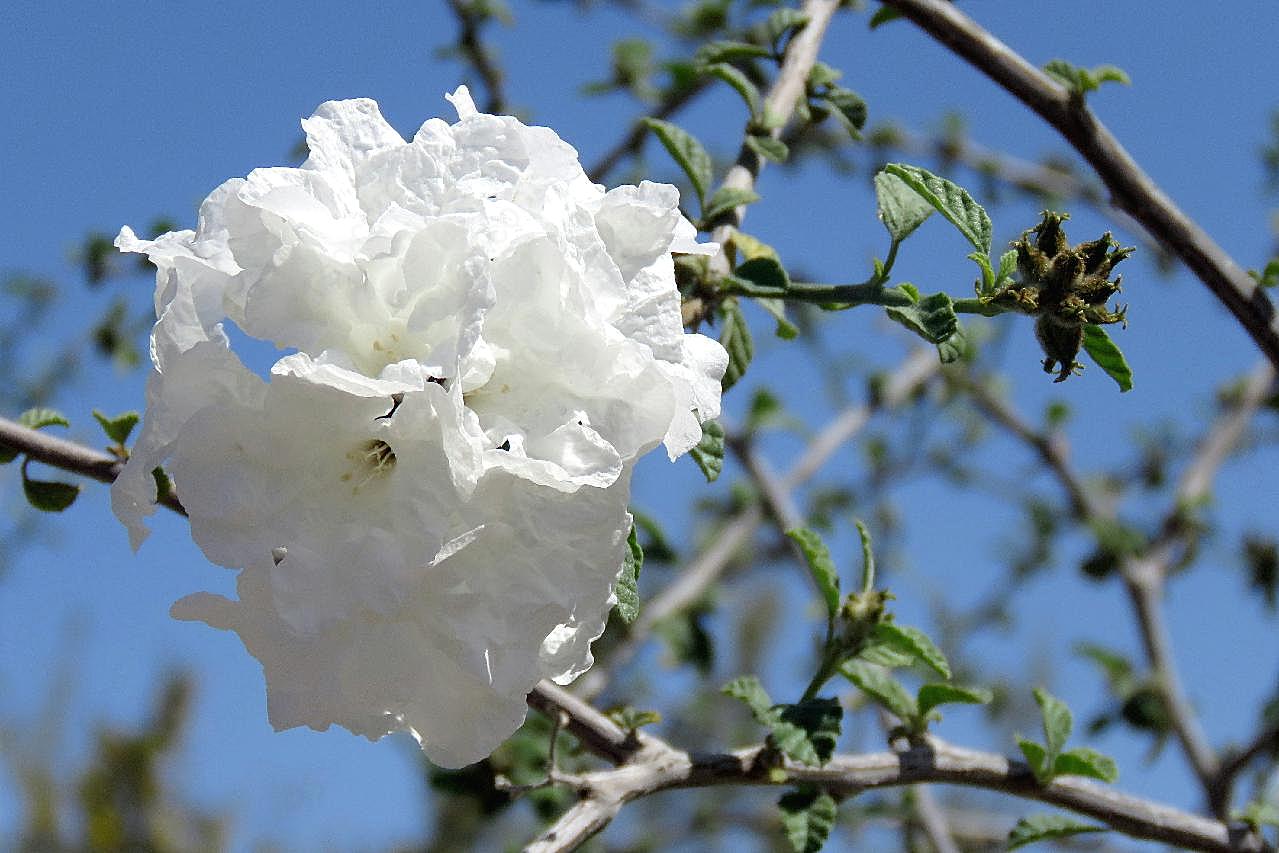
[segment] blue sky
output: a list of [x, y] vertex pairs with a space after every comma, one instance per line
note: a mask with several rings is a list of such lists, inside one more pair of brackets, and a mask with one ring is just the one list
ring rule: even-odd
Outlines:
[[[287, 161], [302, 119], [323, 100], [367, 95], [406, 136], [428, 117], [452, 114], [442, 95], [467, 78], [463, 69], [434, 55], [456, 30], [442, 2], [378, 4], [225, 2], [186, 8], [158, 2], [113, 4], [11, 0], [0, 7], [0, 269], [47, 274], [64, 285], [58, 336], [73, 334], [117, 292], [145, 306], [152, 284], [142, 275], [91, 293], [68, 256], [79, 236], [168, 216], [188, 225], [200, 200], [223, 179]], [[197, 715], [175, 774], [189, 798], [233, 814], [235, 844], [268, 839], [289, 848], [380, 848], [418, 836], [426, 813], [412, 745], [392, 739], [373, 745], [340, 731], [271, 733], [259, 668], [232, 635], [168, 620], [168, 604], [194, 589], [231, 590], [233, 575], [204, 561], [179, 519], [164, 519], [136, 557], [108, 509], [105, 489], [88, 485], [80, 501], [0, 578], [0, 719], [35, 725], [60, 662], [71, 656], [75, 672], [62, 761], [74, 766], [97, 724], [139, 720], [162, 673], [179, 667], [198, 673]], [[1130, 72], [1132, 87], [1108, 87], [1092, 98], [1096, 111], [1161, 186], [1246, 267], [1261, 265], [1274, 240], [1259, 161], [1279, 76], [1279, 18], [1271, 2], [1057, 5], [982, 0], [963, 7], [1038, 65], [1059, 56], [1080, 65], [1114, 62]], [[1056, 387], [1041, 373], [1028, 324], [1013, 335], [1009, 361], [1012, 392], [1023, 410], [1034, 415], [1051, 399], [1067, 398], [1077, 413], [1068, 433], [1083, 468], [1123, 459], [1134, 425], [1168, 419], [1191, 425], [1204, 421], [1215, 383], [1249, 368], [1259, 356], [1248, 338], [1195, 280], [1182, 272], [1162, 280], [1141, 257], [1124, 264], [1131, 327], [1117, 336], [1137, 374], [1137, 389], [1122, 398], [1098, 371]], [[839, 16], [821, 54], [870, 104], [871, 119], [936, 130], [947, 111], [963, 110], [973, 140], [1027, 159], [1065, 150], [1061, 142], [1013, 100], [903, 21], [868, 33], [864, 13]], [[516, 26], [492, 32], [507, 71], [510, 98], [532, 121], [552, 127], [591, 163], [625, 131], [637, 108], [623, 98], [581, 99], [580, 85], [604, 76], [613, 39], [657, 34], [631, 16], [564, 3], [515, 3]], [[1272, 618], [1248, 598], [1228, 550], [1220, 548], [1173, 588], [1171, 619], [1189, 687], [1216, 742], [1250, 731], [1256, 699], [1272, 689], [1279, 657]], [[767, 170], [746, 226], [817, 280], [862, 279], [872, 255], [887, 247], [865, 178]], [[909, 512], [899, 593], [903, 621], [924, 623], [931, 594], [972, 602], [1002, 580], [997, 548], [1016, 515], [937, 485], [912, 484], [897, 495]], [[1082, 586], [1071, 571], [1060, 570], [1034, 583], [1019, 600], [1035, 629], [977, 644], [999, 662], [1044, 655], [1060, 663], [1071, 641], [1087, 637], [1132, 650], [1137, 642], [1116, 587]], [[1225, 470], [1214, 514], [1223, 531], [1279, 530], [1278, 455], [1268, 450]], [[773, 386], [793, 410], [817, 424], [829, 411], [800, 346], [770, 339], [761, 319], [756, 370], [727, 401], [739, 420], [752, 384]], [[903, 248], [897, 272], [923, 289], [966, 295], [972, 276], [962, 239], [932, 221]], [[58, 397], [78, 439], [98, 444], [89, 411], [141, 408], [143, 375], [98, 365]], [[1176, 757], [1142, 769], [1141, 750], [1112, 737], [1099, 744], [1120, 756], [1125, 786], [1191, 807], [1198, 802]], [[744, 117], [737, 98], [723, 86], [679, 119], [720, 155], [732, 152]], [[651, 458], [640, 469], [635, 503], [678, 522], [680, 506], [665, 506], [666, 495], [701, 492], [693, 465]], [[841, 317], [840, 338], [872, 364], [890, 366], [908, 343], [871, 310]], [[1085, 717], [1094, 680], [1084, 666], [1065, 662], [1058, 687]], [[1015, 202], [995, 212], [996, 240], [1010, 239], [1036, 220], [1034, 205]], [[0, 835], [15, 819], [14, 781], [0, 771]], [[1029, 459], [1019, 448], [995, 445], [989, 463], [1022, 472]], [[1078, 208], [1069, 233], [1081, 240], [1112, 226]], [[780, 467], [799, 445], [781, 437], [765, 448]], [[672, 177], [670, 163], [651, 145], [652, 177]], [[958, 714], [953, 739], [980, 737]], [[10, 472], [3, 480], [8, 502], [20, 511]], [[844, 535], [835, 543], [847, 565], [853, 553]], [[801, 609], [809, 592], [797, 583], [790, 594]], [[775, 678], [784, 685], [791, 647]], [[1009, 750], [1012, 738], [983, 745]]]

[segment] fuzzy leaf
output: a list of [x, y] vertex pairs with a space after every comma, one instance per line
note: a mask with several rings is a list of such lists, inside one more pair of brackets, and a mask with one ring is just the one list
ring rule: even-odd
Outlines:
[[790, 283], [789, 276], [776, 258], [756, 257], [738, 264], [733, 273], [734, 277], [748, 282], [751, 286], [750, 295], [757, 296], [765, 295], [774, 296], [782, 296], [788, 290]]
[[899, 241], [903, 240], [917, 229], [934, 211], [933, 206], [916, 192], [899, 177], [885, 171], [880, 171], [873, 177], [877, 199], [878, 215], [893, 239]]
[[627, 541], [627, 549], [623, 565], [616, 584], [615, 591], [618, 615], [624, 624], [630, 624], [637, 618], [640, 608], [640, 599], [638, 589], [638, 578], [642, 568], [644, 556], [638, 541], [635, 525], [633, 523]]
[[918, 629], [884, 621], [874, 627], [874, 638], [879, 641], [911, 655], [917, 660], [934, 670], [938, 675], [947, 680], [951, 678], [951, 670], [947, 659], [927, 635]]
[[1029, 739], [1018, 737], [1017, 743], [1032, 772], [1041, 784], [1047, 784], [1051, 779], [1051, 775], [1047, 753], [1042, 745]]
[[1073, 726], [1072, 714], [1066, 704], [1041, 688], [1037, 688], [1033, 691], [1036, 702], [1040, 705], [1046, 747], [1050, 763], [1055, 761], [1070, 736]]
[[943, 344], [958, 330], [959, 320], [954, 310], [953, 303], [948, 294], [941, 292], [923, 298], [914, 306], [890, 306], [885, 309], [888, 316], [933, 344]]
[[1115, 782], [1118, 778], [1118, 770], [1115, 761], [1110, 757], [1090, 748], [1078, 747], [1058, 755], [1053, 765], [1053, 775], [1075, 775], [1093, 778], [1109, 783]]
[[676, 125], [657, 119], [645, 118], [644, 122], [655, 134], [691, 181], [700, 203], [705, 203], [705, 195], [713, 179], [713, 166], [711, 158], [702, 145], [697, 139]]
[[795, 9], [783, 8], [773, 12], [760, 27], [760, 33], [762, 40], [774, 45], [789, 31], [801, 28], [808, 23], [809, 17]]
[[869, 22], [869, 28], [873, 30], [890, 21], [898, 19], [902, 17], [902, 13], [890, 6], [881, 6], [872, 16]]
[[819, 853], [834, 827], [837, 814], [837, 805], [833, 797], [826, 791], [814, 787], [806, 786], [784, 794], [779, 801], [782, 825], [794, 853]]
[[708, 65], [741, 59], [764, 58], [772, 56], [772, 51], [766, 46], [736, 41], [723, 40], [708, 43], [698, 49], [695, 56], [696, 62], [700, 65]]
[[889, 669], [913, 666], [916, 662], [915, 656], [892, 646], [878, 642], [873, 642], [863, 647], [857, 655], [857, 659]]
[[128, 411], [114, 418], [109, 418], [96, 409], [91, 413], [103, 429], [109, 439], [116, 444], [122, 446], [126, 443], [130, 434], [141, 418], [137, 411]]
[[743, 100], [748, 108], [750, 116], [753, 119], [760, 115], [761, 103], [759, 90], [742, 71], [731, 65], [720, 62], [705, 66], [704, 71], [722, 80], [735, 90]]
[[858, 660], [853, 660], [841, 665], [841, 672], [855, 685], [877, 701], [898, 717], [904, 720], [912, 719], [918, 716], [918, 710], [914, 699], [890, 673], [883, 669]]
[[33, 508], [46, 512], [61, 512], [70, 506], [76, 499], [80, 490], [80, 486], [61, 482], [32, 480], [28, 477], [25, 462], [22, 471], [23, 490], [26, 498]]
[[720, 690], [725, 694], [746, 704], [757, 721], [764, 725], [771, 725], [773, 704], [771, 699], [757, 677], [752, 675], [747, 675], [736, 678], [724, 685]]
[[743, 376], [753, 357], [753, 342], [749, 327], [735, 299], [729, 299], [722, 302], [720, 310], [723, 324], [719, 341], [728, 353], [729, 360], [722, 382], [722, 390], [727, 391]]
[[921, 197], [953, 224], [968, 241], [980, 252], [989, 256], [992, 237], [992, 226], [988, 214], [963, 188], [922, 168], [905, 164], [888, 164], [884, 170], [902, 180]]
[[26, 410], [18, 416], [18, 422], [29, 429], [41, 429], [47, 426], [54, 425], [69, 427], [69, 420], [60, 412], [50, 408], [37, 407]]
[[779, 705], [771, 709], [775, 719], [770, 725], [770, 732], [773, 744], [791, 759], [807, 766], [823, 766], [833, 754], [841, 729], [843, 709], [836, 698], [814, 698], [800, 703]]
[[1086, 833], [1108, 832], [1107, 827], [1081, 822], [1070, 816], [1057, 814], [1041, 814], [1020, 819], [1011, 831], [1008, 840], [1008, 849], [1013, 850], [1038, 841], [1061, 838]]
[[747, 189], [731, 187], [722, 187], [711, 196], [703, 211], [703, 219], [708, 223], [723, 214], [743, 205], [748, 205], [760, 200], [760, 196], [756, 192]]
[[702, 437], [698, 444], [690, 450], [690, 454], [705, 476], [708, 483], [716, 480], [722, 471], [725, 451], [723, 426], [714, 420], [709, 420], [702, 423]]
[[947, 683], [929, 683], [920, 687], [917, 694], [917, 701], [920, 717], [926, 717], [931, 710], [943, 704], [961, 703], [970, 704], [988, 704], [994, 696], [988, 689], [974, 687], [964, 687]]
[[811, 575], [825, 603], [829, 618], [834, 619], [838, 613], [840, 605], [840, 586], [839, 577], [828, 549], [819, 534], [805, 526], [787, 531], [787, 536], [797, 543], [803, 554]]
[[765, 135], [750, 134], [745, 137], [746, 144], [762, 158], [780, 164], [785, 162], [789, 155], [789, 148], [781, 141]]
[[797, 337], [800, 330], [790, 321], [785, 312], [785, 300], [778, 298], [771, 298], [761, 297], [756, 299], [757, 304], [777, 320], [775, 334], [785, 340], [791, 340]]
[[1122, 352], [1100, 325], [1088, 324], [1084, 326], [1083, 348], [1097, 365], [1118, 384], [1121, 393], [1132, 389], [1133, 373]]

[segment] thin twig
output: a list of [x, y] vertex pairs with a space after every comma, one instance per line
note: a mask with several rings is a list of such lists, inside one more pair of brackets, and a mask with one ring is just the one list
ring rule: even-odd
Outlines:
[[1111, 193], [1113, 203], [1141, 222], [1148, 232], [1178, 256], [1234, 315], [1273, 365], [1279, 368], [1279, 313], [1259, 285], [1151, 180], [1104, 125], [1088, 109], [1081, 98], [1069, 93], [946, 0], [884, 0], [885, 4], [897, 10], [1040, 115], [1092, 166]]
[[[18, 451], [35, 460], [69, 472], [80, 474], [101, 482], [110, 483], [116, 479], [123, 464], [120, 459], [105, 452], [90, 448], [45, 432], [31, 429], [13, 421], [0, 417], [0, 444]], [[182, 506], [175, 491], [171, 491], [159, 503], [167, 508], [185, 516], [186, 512]]]
[[507, 111], [508, 105], [504, 87], [504, 75], [491, 48], [485, 45], [481, 38], [481, 28], [493, 18], [488, 12], [486, 4], [472, 0], [448, 0], [448, 5], [459, 23], [459, 32], [457, 42], [458, 49], [480, 77], [486, 90], [487, 98], [483, 112], [500, 115]]

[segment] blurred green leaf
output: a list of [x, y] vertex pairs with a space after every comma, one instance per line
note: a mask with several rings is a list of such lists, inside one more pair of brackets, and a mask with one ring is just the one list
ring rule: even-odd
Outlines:
[[654, 118], [645, 118], [644, 122], [655, 134], [672, 157], [689, 178], [701, 204], [705, 204], [705, 195], [713, 179], [713, 166], [711, 158], [702, 145], [696, 138], [674, 124]]
[[743, 376], [753, 357], [754, 352], [752, 336], [749, 327], [736, 299], [730, 298], [721, 303], [720, 314], [722, 325], [719, 341], [728, 353], [729, 359], [728, 365], [722, 380], [722, 391], [727, 391]]
[[881, 622], [875, 626], [873, 635], [874, 639], [910, 655], [933, 670], [944, 679], [950, 679], [952, 673], [948, 662], [943, 654], [926, 634], [918, 629], [889, 622]]
[[1055, 839], [1086, 833], [1098, 833], [1108, 831], [1106, 827], [1094, 824], [1084, 823], [1070, 816], [1055, 814], [1042, 814], [1020, 819], [1011, 831], [1008, 840], [1008, 849], [1012, 850], [1039, 841]]
[[698, 444], [690, 450], [690, 454], [705, 476], [708, 482], [714, 482], [722, 472], [725, 450], [724, 440], [725, 436], [723, 428], [717, 421], [709, 420], [702, 423], [702, 437]]
[[811, 575], [826, 606], [828, 618], [833, 619], [837, 616], [840, 606], [840, 584], [838, 574], [827, 547], [818, 534], [809, 528], [802, 527], [789, 530], [786, 535], [797, 543], [805, 559]]
[[631, 624], [638, 616], [640, 608], [640, 599], [638, 589], [638, 579], [643, 565], [644, 555], [637, 538], [636, 528], [633, 523], [627, 539], [627, 548], [622, 569], [618, 577], [615, 589], [617, 612], [624, 624]]
[[993, 698], [992, 692], [986, 688], [960, 686], [947, 683], [930, 683], [921, 686], [917, 693], [917, 700], [919, 715], [926, 718], [931, 710], [941, 705], [954, 703], [971, 704], [989, 704]]

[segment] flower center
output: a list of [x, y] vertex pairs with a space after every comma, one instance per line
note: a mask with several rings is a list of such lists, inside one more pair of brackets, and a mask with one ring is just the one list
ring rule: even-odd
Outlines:
[[345, 455], [352, 464], [352, 468], [340, 476], [343, 483], [353, 483], [352, 493], [357, 494], [369, 484], [387, 477], [395, 467], [396, 456], [390, 445], [380, 439], [371, 439], [362, 443]]

